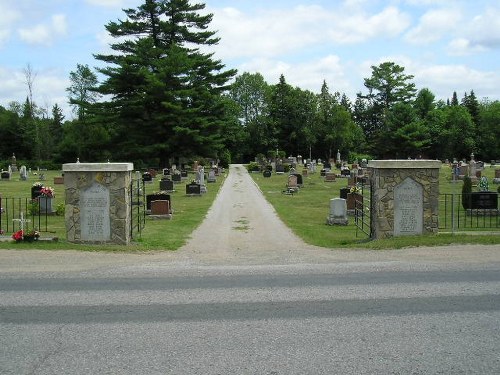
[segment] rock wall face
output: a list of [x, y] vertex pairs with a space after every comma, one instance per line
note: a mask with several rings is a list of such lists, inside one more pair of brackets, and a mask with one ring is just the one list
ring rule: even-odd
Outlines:
[[76, 163], [63, 165], [65, 191], [65, 216], [66, 232], [68, 241], [76, 243], [104, 243], [129, 244], [131, 239], [131, 210], [130, 193], [133, 165], [129, 163]]
[[385, 238], [402, 235], [415, 235], [429, 233], [434, 233], [438, 231], [439, 202], [439, 170], [441, 165], [441, 161], [425, 160], [375, 160], [368, 163], [372, 193], [370, 208], [371, 212], [372, 238]]

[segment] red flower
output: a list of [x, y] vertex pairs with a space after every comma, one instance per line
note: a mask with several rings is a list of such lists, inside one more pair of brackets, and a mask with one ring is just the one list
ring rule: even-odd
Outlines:
[[23, 234], [24, 234], [23, 230], [20, 230], [16, 232], [12, 235], [12, 237], [16, 242], [19, 242], [23, 240]]

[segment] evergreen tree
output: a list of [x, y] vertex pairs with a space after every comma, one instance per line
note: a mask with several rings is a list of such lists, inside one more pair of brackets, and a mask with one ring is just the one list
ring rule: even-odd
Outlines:
[[88, 65], [77, 64], [77, 70], [73, 72], [70, 72], [70, 77], [71, 85], [67, 90], [69, 94], [69, 101], [72, 106], [74, 111], [80, 121], [84, 121], [90, 106], [95, 103], [96, 103], [100, 96], [96, 91], [98, 84], [98, 80], [96, 74], [91, 71]]
[[467, 95], [467, 93], [465, 93], [461, 103], [464, 107], [466, 107], [470, 114], [475, 125], [476, 126], [478, 126], [480, 121], [480, 114], [479, 103], [477, 100], [473, 90], [471, 90], [470, 95]]
[[223, 92], [228, 89], [227, 83], [236, 72], [232, 70], [223, 71], [224, 65], [212, 58], [213, 53], [203, 53], [200, 48], [207, 48], [219, 42], [214, 33], [208, 30], [213, 14], [199, 15], [206, 5], [192, 4], [187, 0], [146, 0], [138, 8], [124, 10], [127, 20], [107, 23], [106, 28], [111, 35], [120, 41], [111, 45], [115, 53], [107, 55], [100, 54], [94, 57], [110, 65], [98, 70], [107, 77], [99, 89], [101, 94], [111, 96], [111, 100], [100, 106], [100, 113], [104, 121], [112, 125], [110, 131], [116, 132], [115, 142], [117, 146], [116, 153], [133, 160], [156, 160], [163, 166], [171, 156], [215, 156], [224, 146], [221, 131], [228, 116], [226, 102], [222, 97]]
[[454, 91], [452, 97], [450, 105], [453, 106], [458, 106], [459, 104], [457, 95], [456, 91]]

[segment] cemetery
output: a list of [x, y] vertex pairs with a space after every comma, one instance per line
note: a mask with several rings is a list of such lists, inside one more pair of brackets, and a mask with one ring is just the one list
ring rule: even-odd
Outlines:
[[[1, 172], [5, 177], [0, 181], [1, 213], [0, 227], [4, 241], [14, 241], [12, 236], [22, 225], [26, 234], [36, 232], [39, 242], [49, 239], [59, 239], [57, 246], [66, 247], [97, 243], [113, 246], [127, 244], [129, 249], [175, 249], [182, 245], [191, 232], [203, 219], [224, 180], [224, 170], [195, 164], [178, 170], [171, 168], [136, 171], [127, 163], [103, 163], [105, 171], [89, 171], [72, 176], [75, 167], [78, 172], [86, 163], [70, 163], [58, 171], [39, 171], [35, 173], [22, 166], [15, 172], [7, 170]], [[337, 166], [332, 163], [308, 163], [301, 166], [295, 158], [289, 158], [286, 163], [275, 165], [249, 165], [252, 177], [286, 224], [308, 243], [326, 247], [352, 246], [367, 240], [381, 228], [386, 227], [382, 234], [371, 238], [426, 234], [426, 232], [500, 231], [497, 188], [500, 172], [498, 167], [480, 163], [472, 170], [477, 178], [472, 180], [471, 207], [463, 207], [462, 189], [468, 180], [464, 167], [456, 177], [457, 165], [432, 161], [432, 172], [429, 179], [440, 183], [438, 188], [428, 192], [420, 170], [413, 173], [402, 172], [396, 180], [394, 172], [384, 172], [389, 178], [379, 188], [394, 192], [394, 202], [386, 204], [387, 213], [377, 211], [380, 207], [371, 207], [370, 178], [374, 173], [374, 166], [388, 161], [366, 162]], [[144, 226], [141, 234], [127, 234], [127, 217], [133, 217], [138, 205], [144, 205]], [[141, 193], [129, 202], [133, 214], [126, 212], [126, 205], [118, 206], [112, 202], [127, 201], [128, 194], [114, 198], [111, 192], [126, 192], [131, 185], [139, 187]], [[120, 179], [109, 168], [125, 168], [126, 179], [118, 186], [113, 185]], [[431, 206], [435, 207], [430, 212], [416, 218], [410, 214], [415, 210], [423, 210]], [[90, 212], [91, 222], [76, 214], [83, 210]], [[376, 212], [376, 225], [370, 224], [370, 212]], [[367, 221], [368, 229], [359, 228], [359, 220]], [[111, 208], [109, 218], [101, 213]], [[398, 165], [412, 164], [407, 161], [398, 161]], [[331, 180], [325, 178], [327, 174], [335, 177]], [[426, 200], [433, 195], [433, 204]], [[86, 167], [94, 168], [92, 163]]]

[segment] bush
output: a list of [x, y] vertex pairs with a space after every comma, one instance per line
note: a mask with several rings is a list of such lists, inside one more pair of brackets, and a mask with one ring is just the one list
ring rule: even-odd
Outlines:
[[250, 172], [255, 171], [260, 171], [260, 165], [256, 162], [250, 162], [247, 166], [247, 170]]

